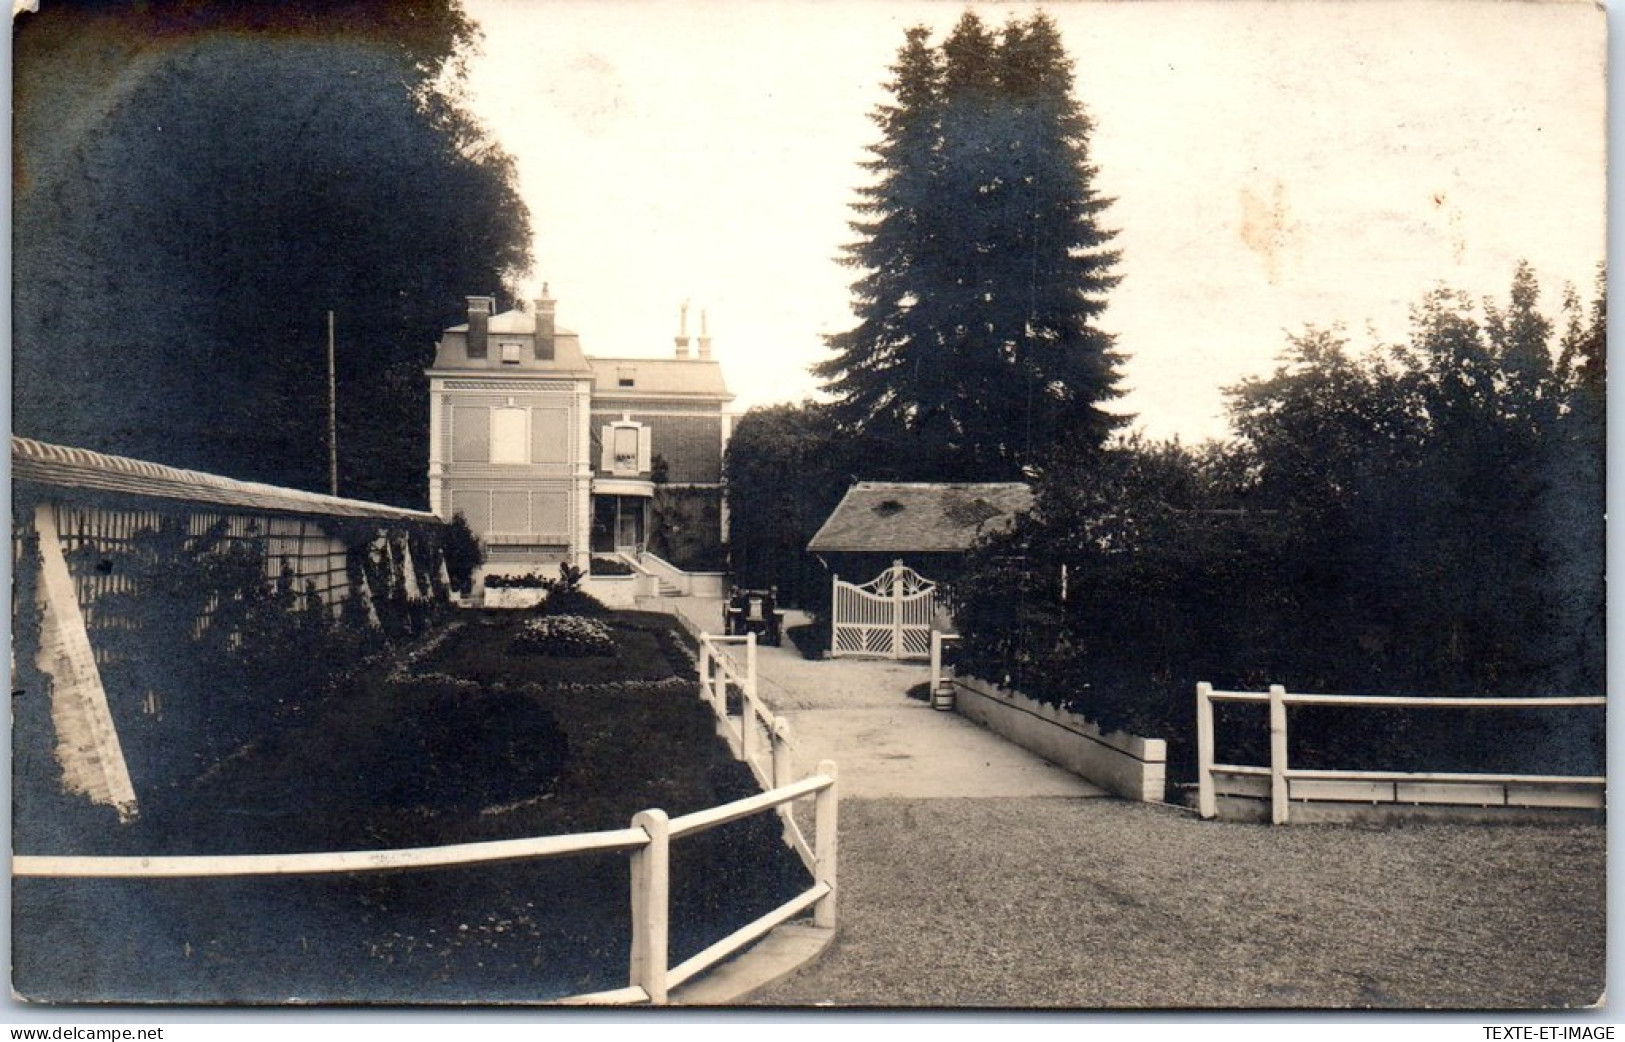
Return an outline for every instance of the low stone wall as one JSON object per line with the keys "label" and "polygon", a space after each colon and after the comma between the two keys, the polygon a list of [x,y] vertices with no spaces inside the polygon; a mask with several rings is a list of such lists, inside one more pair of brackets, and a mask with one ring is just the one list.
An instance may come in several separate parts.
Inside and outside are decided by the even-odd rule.
{"label": "low stone wall", "polygon": [[721,599],[727,597],[729,585],[727,574],[718,572],[693,572],[688,574],[690,577],[689,588],[686,592],[688,596],[707,599]]}
{"label": "low stone wall", "polygon": [[1135,801],[1164,802],[1166,787],[1166,742],[1117,732],[1105,733],[1082,717],[972,677],[954,677],[956,711],[1001,736],[1115,794]]}
{"label": "low stone wall", "polygon": [[651,584],[645,576],[633,575],[593,575],[584,580],[583,590],[611,609],[635,609],[638,605],[637,598],[646,595]]}
{"label": "low stone wall", "polygon": [[483,590],[481,606],[490,609],[523,609],[534,608],[545,598],[545,591],[538,587],[502,587],[494,588],[488,587]]}

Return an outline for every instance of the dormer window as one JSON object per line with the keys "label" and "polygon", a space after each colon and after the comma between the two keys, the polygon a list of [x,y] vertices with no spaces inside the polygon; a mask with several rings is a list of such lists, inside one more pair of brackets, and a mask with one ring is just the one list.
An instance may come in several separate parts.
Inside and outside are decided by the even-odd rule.
{"label": "dormer window", "polygon": [[635,368],[631,366],[621,366],[617,368],[617,383],[619,387],[628,388],[635,386]]}
{"label": "dormer window", "polygon": [[517,342],[501,342],[500,347],[500,358],[503,365],[519,365],[521,358],[522,345]]}

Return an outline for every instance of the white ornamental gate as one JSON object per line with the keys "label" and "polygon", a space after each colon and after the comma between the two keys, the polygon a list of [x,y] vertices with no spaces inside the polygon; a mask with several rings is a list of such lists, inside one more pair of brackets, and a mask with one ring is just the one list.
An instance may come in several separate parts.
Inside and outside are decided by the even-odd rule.
{"label": "white ornamental gate", "polygon": [[932,625],[936,614],[936,584],[925,579],[898,560],[868,584],[856,585],[834,577],[831,657],[852,656],[890,657],[896,659],[926,659],[930,658]]}

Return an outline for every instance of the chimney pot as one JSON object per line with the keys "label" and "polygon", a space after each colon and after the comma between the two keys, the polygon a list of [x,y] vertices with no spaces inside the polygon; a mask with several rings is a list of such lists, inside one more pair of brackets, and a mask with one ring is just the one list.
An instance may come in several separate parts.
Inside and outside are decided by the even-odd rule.
{"label": "chimney pot", "polygon": [[685,359],[689,357],[689,349],[690,339],[687,333],[687,316],[689,305],[689,301],[684,301],[680,307],[679,331],[675,339],[676,357],[680,359]]}

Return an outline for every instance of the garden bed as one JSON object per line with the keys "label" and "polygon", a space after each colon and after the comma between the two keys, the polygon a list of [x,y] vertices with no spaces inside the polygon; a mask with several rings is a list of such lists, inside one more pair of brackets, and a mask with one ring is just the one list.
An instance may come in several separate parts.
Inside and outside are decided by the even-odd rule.
{"label": "garden bed", "polygon": [[[614,658],[566,658],[504,654],[524,616],[476,614],[438,645],[392,673],[358,677],[277,736],[267,736],[189,784],[145,796],[141,822],[74,850],[29,850],[40,853],[216,854],[420,846],[623,828],[638,810],[658,807],[676,816],[757,792],[747,768],[732,760],[695,693],[692,664],[669,616],[622,613],[604,617],[618,639]],[[565,860],[364,876],[226,880],[95,881],[20,880],[15,883],[13,985],[23,996],[54,1001],[527,1003],[626,985],[629,941],[627,856],[605,855]],[[672,849],[672,963],[676,963],[779,904],[805,886],[804,871],[769,814],[679,841]]]}

